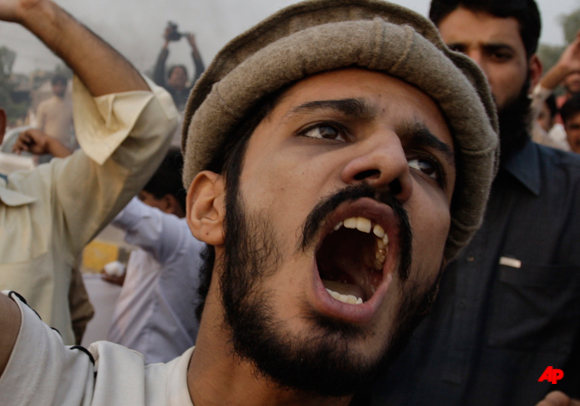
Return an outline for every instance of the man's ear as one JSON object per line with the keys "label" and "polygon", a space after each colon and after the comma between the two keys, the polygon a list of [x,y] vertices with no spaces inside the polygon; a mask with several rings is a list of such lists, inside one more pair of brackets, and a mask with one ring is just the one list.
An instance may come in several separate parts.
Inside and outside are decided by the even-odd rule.
{"label": "man's ear", "polygon": [[0,110],[0,144],[1,144],[4,138],[5,133],[6,129],[7,117],[5,112],[1,107]]}
{"label": "man's ear", "polygon": [[542,76],[543,66],[537,54],[533,54],[528,63],[529,68],[530,82],[531,88],[528,90],[530,94],[539,82]]}
{"label": "man's ear", "polygon": [[215,246],[223,245],[224,241],[224,234],[223,225],[225,213],[225,191],[224,178],[220,175],[210,171],[202,171],[195,177],[188,190],[186,203],[187,211],[186,218],[193,235],[198,239],[210,245]]}

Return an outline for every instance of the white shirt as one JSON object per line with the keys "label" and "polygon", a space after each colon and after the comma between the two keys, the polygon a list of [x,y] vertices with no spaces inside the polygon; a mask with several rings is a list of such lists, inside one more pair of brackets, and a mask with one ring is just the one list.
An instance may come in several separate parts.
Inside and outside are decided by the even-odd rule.
{"label": "white shirt", "polygon": [[170,363],[146,365],[142,356],[138,353],[118,345],[104,341],[93,343],[88,351],[81,347],[67,347],[63,345],[60,335],[43,323],[35,313],[15,296],[11,296],[21,309],[22,323],[16,343],[6,368],[0,379],[0,405],[23,406],[193,406],[187,386],[187,369],[193,351],[193,347]]}
{"label": "white shirt", "polygon": [[0,290],[13,290],[28,298],[29,303],[47,323],[60,331],[66,344],[74,344],[68,296],[73,264],[84,247],[127,203],[144,185],[162,160],[177,122],[177,113],[170,95],[163,89],[148,81],[151,91],[134,91],[93,98],[81,81],[75,78],[73,89],[73,105],[78,141],[82,149],[64,159],[55,159],[30,171],[15,171],[0,182]]}
{"label": "white shirt", "polygon": [[538,120],[543,104],[552,93],[551,89],[547,89],[538,84],[534,89],[532,93],[531,109],[532,121],[532,140],[537,143],[566,151],[571,151],[569,144],[568,144],[565,131],[562,125],[556,123],[548,134],[539,124]]}
{"label": "white shirt", "polygon": [[123,287],[116,306],[108,338],[111,341],[135,350],[144,355],[147,363],[166,362],[180,355],[187,349],[194,345],[199,325],[194,313],[197,303],[197,291],[199,284],[200,253],[205,245],[193,237],[185,220],[144,204],[138,198],[134,198],[114,220],[112,224],[126,232],[126,241],[141,248],[131,253]]}

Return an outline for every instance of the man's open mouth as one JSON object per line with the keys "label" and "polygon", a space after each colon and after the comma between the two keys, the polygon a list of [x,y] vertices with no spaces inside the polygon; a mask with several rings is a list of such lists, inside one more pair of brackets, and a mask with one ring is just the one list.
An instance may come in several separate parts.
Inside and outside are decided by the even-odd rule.
{"label": "man's open mouth", "polygon": [[383,227],[376,222],[366,217],[356,216],[347,218],[338,222],[334,227],[324,238],[316,254],[317,267],[323,284],[328,292],[335,300],[350,304],[357,305],[367,302],[374,294],[383,280],[385,264],[389,249],[389,238]]}

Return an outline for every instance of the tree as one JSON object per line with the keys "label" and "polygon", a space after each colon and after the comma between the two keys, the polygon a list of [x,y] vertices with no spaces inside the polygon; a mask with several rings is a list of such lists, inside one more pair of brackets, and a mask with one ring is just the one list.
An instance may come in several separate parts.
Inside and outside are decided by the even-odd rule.
{"label": "tree", "polygon": [[54,74],[57,75],[63,76],[70,80],[71,79],[73,78],[73,73],[71,69],[65,64],[64,63],[60,63],[56,65],[54,70]]}
{"label": "tree", "polygon": [[6,112],[8,117],[8,121],[11,122],[26,115],[28,107],[26,103],[15,103],[11,95],[15,88],[15,84],[10,79],[14,62],[16,58],[16,53],[8,48],[0,45],[0,105]]}
{"label": "tree", "polygon": [[564,46],[556,46],[552,45],[540,44],[538,48],[538,53],[537,51],[538,56],[542,62],[545,73],[553,66],[554,66],[559,59],[562,53],[565,48]]}
{"label": "tree", "polygon": [[12,68],[16,58],[16,52],[13,51],[3,46],[0,46],[0,79],[9,78],[12,72]]}
{"label": "tree", "polygon": [[565,39],[567,44],[570,44],[575,38],[577,33],[580,29],[580,7],[569,14],[565,14],[560,16],[560,24],[563,28]]}

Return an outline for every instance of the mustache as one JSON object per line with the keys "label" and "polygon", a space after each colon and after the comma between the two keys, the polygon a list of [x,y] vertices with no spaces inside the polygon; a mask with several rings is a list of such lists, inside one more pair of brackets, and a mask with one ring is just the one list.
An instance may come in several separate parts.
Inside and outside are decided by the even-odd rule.
{"label": "mustache", "polygon": [[380,203],[387,205],[391,207],[399,224],[400,228],[398,236],[400,251],[399,276],[402,283],[408,279],[412,256],[412,245],[413,235],[408,214],[402,204],[390,190],[380,191],[364,182],[360,184],[346,187],[335,193],[325,198],[315,206],[305,221],[302,232],[302,239],[300,247],[303,251],[314,243],[315,239],[324,223],[324,220],[344,202],[353,201],[362,198],[370,198]]}

